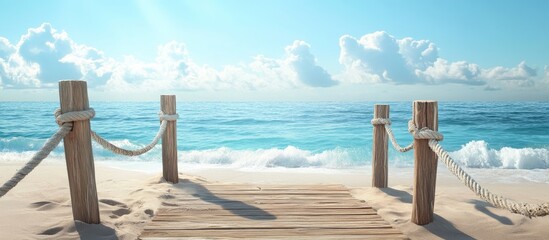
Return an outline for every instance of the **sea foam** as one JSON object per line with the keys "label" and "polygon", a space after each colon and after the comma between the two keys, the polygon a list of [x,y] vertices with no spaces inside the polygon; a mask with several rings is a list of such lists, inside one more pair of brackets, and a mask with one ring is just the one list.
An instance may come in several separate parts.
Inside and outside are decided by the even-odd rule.
{"label": "sea foam", "polygon": [[[358,149],[337,147],[333,149],[315,152],[298,148],[290,145],[284,148],[277,148],[246,150],[241,150],[224,147],[202,150],[179,150],[178,155],[180,163],[198,166],[223,166],[239,168],[254,168],[258,169],[271,168],[311,168],[342,169],[367,166],[371,165],[371,150],[367,148]],[[549,149],[543,148],[520,148],[504,147],[500,149],[492,149],[486,141],[479,140],[469,142],[456,151],[450,152],[451,156],[462,166],[470,168],[533,169],[549,169]],[[161,162],[161,148],[158,144],[149,152],[143,155],[135,157],[128,157],[115,155],[93,143],[94,160],[105,162],[115,161],[140,163]],[[393,167],[413,167],[413,155],[409,152],[405,154],[390,150],[389,157],[389,165]],[[0,151],[0,161],[28,161],[36,151]],[[137,145],[128,140],[120,140],[113,143],[119,146],[130,149],[139,148],[143,145]],[[58,147],[47,159],[64,160],[63,147]]]}
{"label": "sea foam", "polygon": [[549,168],[549,149],[543,148],[520,148],[504,147],[498,150],[490,148],[488,143],[482,140],[477,141],[472,141],[462,146],[460,150],[452,152],[450,155],[463,166],[474,168],[497,168],[520,169],[545,169]]}

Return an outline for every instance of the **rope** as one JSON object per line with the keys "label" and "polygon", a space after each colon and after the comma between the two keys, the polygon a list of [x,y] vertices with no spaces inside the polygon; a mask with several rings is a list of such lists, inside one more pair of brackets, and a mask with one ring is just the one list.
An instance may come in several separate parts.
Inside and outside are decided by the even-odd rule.
{"label": "rope", "polygon": [[8,192],[30,173],[44,159],[55,149],[60,142],[72,129],[74,121],[78,121],[87,120],[94,117],[95,113],[93,109],[64,113],[62,114],[60,109],[57,109],[54,113],[56,121],[60,127],[55,134],[54,134],[47,140],[39,151],[35,153],[31,159],[26,163],[24,167],[17,171],[17,173],[0,187],[0,197],[4,196]]}
{"label": "rope", "polygon": [[57,108],[54,113],[57,124],[60,126],[64,123],[87,120],[92,118],[95,116],[95,112],[93,108],[87,109],[89,110],[78,111],[74,111],[65,113],[61,113],[61,109]]}
{"label": "rope", "polygon": [[440,145],[437,140],[431,139],[429,142],[429,146],[436,154],[441,161],[446,165],[449,170],[478,196],[496,207],[506,209],[513,213],[521,214],[530,218],[533,217],[540,217],[549,215],[549,202],[541,204],[531,204],[523,202],[518,202],[492,193],[488,190],[484,188],[478,183],[458,165]]}
{"label": "rope", "polygon": [[414,138],[414,139],[423,140],[429,140],[433,139],[438,141],[442,141],[443,139],[443,135],[426,127],[424,127],[420,129],[419,130],[411,119],[408,123],[408,129]]}
{"label": "rope", "polygon": [[402,152],[407,152],[413,149],[413,142],[404,148],[399,145],[394,135],[391,127],[391,123],[390,119],[384,118],[375,118],[371,120],[371,124],[374,125],[385,125],[385,130],[389,136],[389,140],[390,139],[393,146],[397,151]]}
{"label": "rope", "polygon": [[[540,217],[549,215],[549,202],[541,204],[533,204],[522,202],[517,202],[508,198],[498,195],[492,193],[488,190],[484,188],[458,165],[442,147],[439,143],[443,138],[443,135],[428,128],[424,128],[418,129],[412,119],[408,123],[408,129],[415,139],[421,139],[428,140],[429,147],[435,152],[438,157],[456,177],[460,180],[479,197],[496,207],[509,210],[510,212],[520,214],[530,218],[535,217]],[[401,149],[407,151],[413,148],[413,143],[405,148],[401,148],[395,140],[390,127],[391,122],[389,119],[379,118],[375,118],[370,122],[374,125],[385,125],[385,128],[395,148],[402,152]]]}
{"label": "rope", "polygon": [[91,135],[92,139],[106,149],[107,149],[116,154],[128,156],[136,156],[141,155],[151,150],[158,142],[164,134],[167,127],[167,121],[176,121],[179,114],[167,115],[160,111],[159,116],[160,120],[162,121],[159,130],[156,135],[154,139],[149,144],[142,148],[134,150],[129,150],[118,147],[103,138],[95,132],[91,130]]}
{"label": "rope", "polygon": [[450,172],[451,172],[479,197],[496,207],[509,210],[510,212],[520,214],[529,217],[540,217],[549,215],[549,202],[541,204],[533,204],[522,202],[517,202],[508,198],[495,194],[484,188],[458,165],[442,147],[438,142],[443,139],[442,134],[427,128],[418,129],[411,120],[409,123],[409,130],[415,139],[429,139],[428,145],[436,154],[441,161],[446,165]]}

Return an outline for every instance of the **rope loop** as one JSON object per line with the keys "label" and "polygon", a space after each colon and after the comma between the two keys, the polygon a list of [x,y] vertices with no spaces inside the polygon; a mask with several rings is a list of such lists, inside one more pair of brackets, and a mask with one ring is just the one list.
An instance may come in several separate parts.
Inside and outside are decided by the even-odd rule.
{"label": "rope loop", "polygon": [[77,121],[81,121],[88,120],[94,117],[95,116],[95,112],[93,108],[88,109],[86,110],[78,111],[74,111],[63,113],[61,113],[61,109],[57,108],[54,113],[57,124],[60,126],[66,123]]}
{"label": "rope loop", "polygon": [[160,119],[160,121],[165,121],[163,120],[170,121],[178,121],[176,120],[180,117],[179,116],[178,114],[166,114],[162,111],[161,110],[158,114]]}
{"label": "rope loop", "polygon": [[391,125],[391,120],[387,118],[374,118],[371,120],[371,124],[374,125]]}
{"label": "rope loop", "polygon": [[443,135],[436,131],[430,129],[426,127],[419,129],[417,127],[411,119],[408,123],[408,129],[414,138],[415,139],[434,140],[438,141],[442,141],[443,139]]}

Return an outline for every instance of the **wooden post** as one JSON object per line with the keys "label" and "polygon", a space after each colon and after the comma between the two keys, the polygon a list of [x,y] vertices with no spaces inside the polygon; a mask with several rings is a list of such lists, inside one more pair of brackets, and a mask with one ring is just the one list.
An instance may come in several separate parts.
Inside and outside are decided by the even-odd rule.
{"label": "wooden post", "polygon": [[[372,150],[373,154],[372,163],[372,187],[382,188],[386,188],[388,184],[388,136],[385,130],[385,125],[373,125],[373,143]],[[374,118],[389,118],[389,105],[374,105]]]}
{"label": "wooden post", "polygon": [[[78,220],[90,224],[100,224],[100,219],[95,178],[94,162],[92,150],[90,131],[90,120],[74,122],[72,130],[64,139],[64,146],[71,198],[73,216],[74,220]],[[62,113],[85,110],[89,109],[87,89],[87,85],[85,81],[74,81],[59,81],[59,88],[61,111]]]}
{"label": "wooden post", "polygon": [[[163,136],[162,141],[162,152],[163,172],[163,176],[166,181],[174,183],[178,183],[179,178],[178,177],[177,141],[176,130],[176,121],[168,121],[166,131]],[[161,95],[161,110],[166,114],[176,114],[176,95]]]}
{"label": "wooden post", "polygon": [[[414,177],[413,200],[413,205],[411,221],[419,225],[424,225],[433,221],[437,166],[437,156],[428,146],[428,140],[414,140]],[[413,108],[413,119],[416,126],[419,129],[426,127],[438,132],[438,105],[436,101],[414,101]]]}

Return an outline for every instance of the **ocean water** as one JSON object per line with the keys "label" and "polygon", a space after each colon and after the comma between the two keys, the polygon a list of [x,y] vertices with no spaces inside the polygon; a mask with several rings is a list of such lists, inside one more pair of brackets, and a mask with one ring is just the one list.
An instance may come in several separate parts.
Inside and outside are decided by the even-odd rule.
{"label": "ocean water", "polygon": [[[270,168],[337,169],[357,168],[371,165],[372,127],[370,123],[373,113],[373,102],[304,102],[298,103],[288,102],[204,103],[178,102],[177,109],[180,117],[177,128],[179,161],[186,166],[213,166],[260,169]],[[442,145],[458,161],[467,168],[549,169],[549,102],[439,102],[439,130],[445,137]],[[59,106],[54,102],[0,102],[0,161],[27,161],[57,129],[52,112]],[[159,102],[91,102],[91,106],[96,110],[96,116],[91,122],[92,129],[107,139],[124,148],[137,148],[148,144],[153,138],[159,126],[158,116]],[[93,142],[95,161],[114,164],[124,162],[136,168],[161,161],[161,148],[159,144],[150,153],[136,157],[115,156]],[[411,102],[389,102],[393,129],[401,145],[406,145],[413,140],[407,130],[407,122],[411,117]],[[389,162],[392,167],[413,167],[413,153],[398,153],[390,145]],[[61,144],[46,161],[63,160],[63,148]]]}

